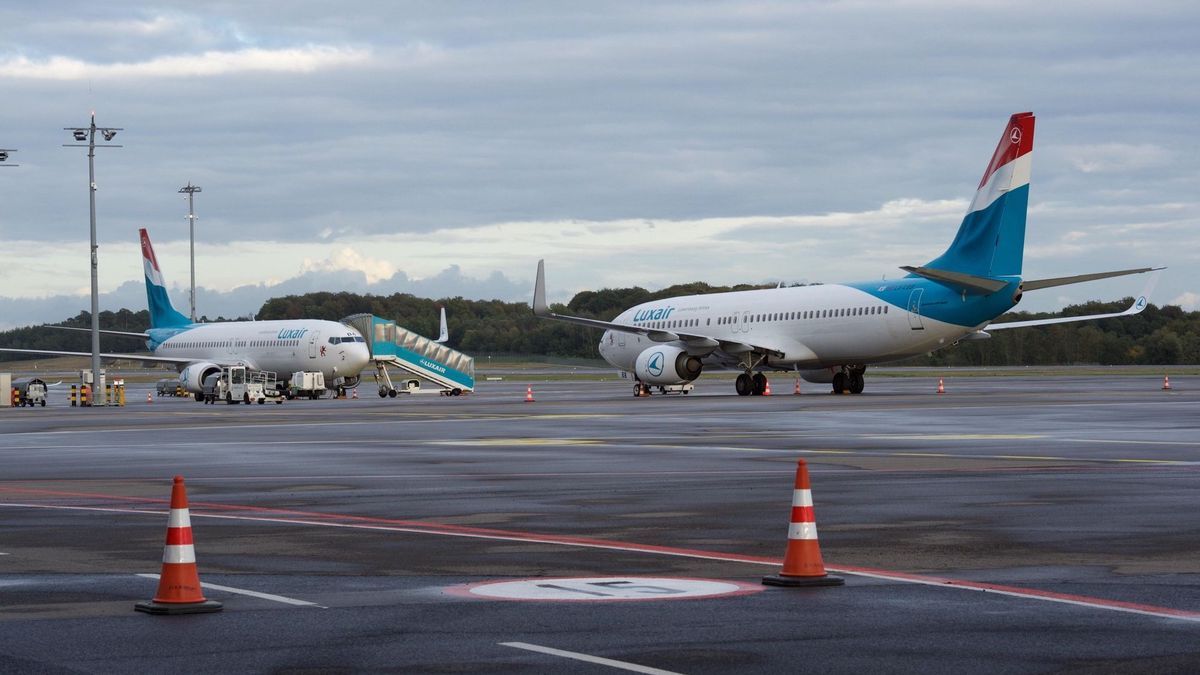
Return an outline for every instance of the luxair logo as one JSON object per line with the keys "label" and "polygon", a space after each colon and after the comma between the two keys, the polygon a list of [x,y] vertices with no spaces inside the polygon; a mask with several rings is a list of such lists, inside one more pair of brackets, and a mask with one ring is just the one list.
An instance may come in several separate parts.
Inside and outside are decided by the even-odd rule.
{"label": "luxair logo", "polygon": [[278,332],[278,339],[297,339],[302,338],[307,331],[307,329],[284,329]]}
{"label": "luxair logo", "polygon": [[662,351],[657,351],[652,354],[647,363],[647,371],[653,376],[660,376],[663,371],[664,356]]}
{"label": "luxair logo", "polygon": [[667,319],[674,310],[674,307],[639,310],[633,318],[634,323],[645,321],[654,321]]}
{"label": "luxair logo", "polygon": [[1144,296],[1140,296],[1137,301],[1135,305],[1136,309],[1140,311],[1146,307],[1147,301]]}

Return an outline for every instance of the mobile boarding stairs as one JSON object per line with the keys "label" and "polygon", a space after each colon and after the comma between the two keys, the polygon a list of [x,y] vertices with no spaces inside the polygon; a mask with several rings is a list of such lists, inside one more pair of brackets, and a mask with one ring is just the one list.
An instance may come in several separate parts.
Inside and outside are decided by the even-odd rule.
{"label": "mobile boarding stairs", "polygon": [[376,379],[381,397],[396,396],[397,392],[410,393],[419,390],[419,381],[407,380],[400,389],[393,383],[388,371],[389,365],[439,386],[443,395],[459,395],[464,392],[473,392],[475,387],[475,375],[474,358],[399,326],[394,322],[369,314],[355,314],[342,319],[342,323],[352,327],[363,335],[369,347],[376,370]]}

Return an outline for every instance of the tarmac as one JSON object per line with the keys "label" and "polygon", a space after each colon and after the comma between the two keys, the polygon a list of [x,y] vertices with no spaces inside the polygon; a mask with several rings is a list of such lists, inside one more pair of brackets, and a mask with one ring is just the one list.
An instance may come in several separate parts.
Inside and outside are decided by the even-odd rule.
{"label": "tarmac", "polygon": [[[936,377],[868,377],[865,394],[833,396],[825,386],[773,376],[771,397],[737,397],[729,381],[701,378],[693,394],[635,399],[627,381],[533,383],[534,403],[524,402],[528,382],[507,377],[460,398],[421,394],[381,400],[365,385],[358,400],[290,401],[278,406],[202,405],[186,399],[145,397],[150,384],[130,387],[125,408],[70,408],[58,389],[47,408],[0,409],[0,672],[611,672],[688,673],[901,672],[946,673],[1194,672],[1200,668],[1200,377],[1173,376],[1167,392],[1160,377],[961,377],[948,372],[938,395]],[[225,604],[222,613],[163,617],[134,612],[134,603],[151,599],[160,569],[172,476],[186,477],[197,560],[206,595]],[[786,545],[796,459],[808,461],[823,563],[845,586],[796,589],[762,586],[761,577],[778,572]]]}

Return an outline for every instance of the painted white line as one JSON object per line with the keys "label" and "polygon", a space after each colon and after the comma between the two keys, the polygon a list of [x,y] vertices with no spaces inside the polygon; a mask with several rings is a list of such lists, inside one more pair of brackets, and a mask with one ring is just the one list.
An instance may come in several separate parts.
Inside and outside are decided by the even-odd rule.
{"label": "painted white line", "polygon": [[602,665],[624,670],[652,675],[681,675],[673,671],[669,671],[585,654],[520,642],[503,642],[499,645],[581,661]]}
{"label": "painted white line", "polygon": [[[779,567],[780,560],[756,559],[746,556],[614,542],[578,540],[514,533],[491,533],[450,531],[401,525],[349,523],[330,522],[296,518],[194,513],[191,517],[250,522],[259,522],[374,531],[383,531],[501,541],[510,541],[628,552]],[[1122,612],[1196,623],[1200,623],[1200,613],[1170,608],[1144,606],[1101,599],[1062,595],[1027,589],[998,587],[994,585],[859,568],[827,566],[829,572],[874,578],[896,582],[918,584],[938,588],[996,594],[1031,600],[1054,602],[1098,610]],[[150,515],[162,517],[168,512],[110,507],[92,507],[0,502],[0,507],[9,507]]]}
{"label": "painted white line", "polygon": [[[319,605],[315,603],[283,596],[259,592],[245,589],[241,589],[205,582],[201,582],[201,587],[237,594],[245,595],[258,598],[282,603],[300,606],[311,606],[323,609],[328,609],[328,607]],[[140,577],[154,579],[159,579],[160,575],[156,574],[136,574]]]}

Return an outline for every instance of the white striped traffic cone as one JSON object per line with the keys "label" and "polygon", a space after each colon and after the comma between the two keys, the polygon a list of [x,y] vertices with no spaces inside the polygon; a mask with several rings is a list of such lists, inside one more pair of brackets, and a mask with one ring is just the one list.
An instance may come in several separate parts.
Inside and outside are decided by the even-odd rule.
{"label": "white striped traffic cone", "polygon": [[1172,388],[1169,381],[1169,375],[1165,375],[1162,387],[1163,390],[1171,390]]}
{"label": "white striped traffic cone", "polygon": [[206,599],[202,594],[196,563],[193,539],[183,476],[174,476],[168,525],[158,589],[152,601],[135,603],[135,610],[155,614],[181,614],[215,612],[223,608],[221,603]]}
{"label": "white striped traffic cone", "polygon": [[836,586],[844,584],[844,579],[827,575],[820,553],[808,472],[805,459],[799,459],[796,473],[788,540],[783,567],[779,574],[763,577],[762,583],[766,585],[791,587],[812,586]]}
{"label": "white striped traffic cone", "polygon": [[527,392],[524,401],[527,402],[535,402],[534,396],[532,391],[532,387],[530,384],[527,388]]}

